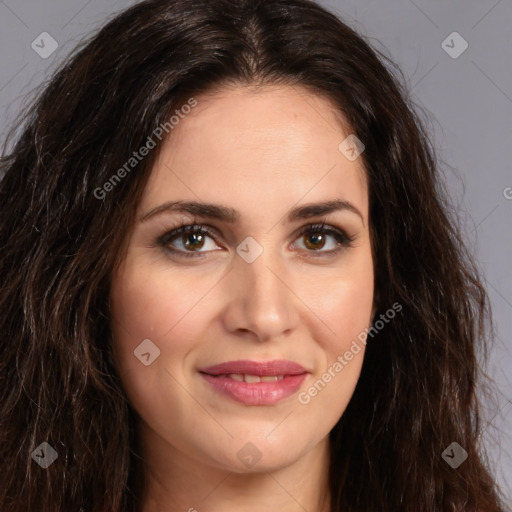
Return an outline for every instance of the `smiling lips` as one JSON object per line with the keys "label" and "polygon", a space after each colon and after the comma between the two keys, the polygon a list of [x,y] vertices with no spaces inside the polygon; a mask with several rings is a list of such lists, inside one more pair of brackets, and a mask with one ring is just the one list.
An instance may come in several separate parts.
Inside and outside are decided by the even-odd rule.
{"label": "smiling lips", "polygon": [[286,360],[278,360],[259,362],[243,360],[222,363],[200,370],[200,375],[218,391],[229,396],[235,400],[247,405],[271,405],[293,394],[300,386],[309,372],[299,364]]}

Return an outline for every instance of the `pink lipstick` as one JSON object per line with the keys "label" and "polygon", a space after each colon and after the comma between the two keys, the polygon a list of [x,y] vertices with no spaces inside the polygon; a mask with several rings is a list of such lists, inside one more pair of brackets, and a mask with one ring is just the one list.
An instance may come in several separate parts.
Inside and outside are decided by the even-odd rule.
{"label": "pink lipstick", "polygon": [[239,402],[248,405],[269,405],[274,404],[290,396],[297,391],[309,372],[299,364],[286,360],[276,360],[259,362],[247,360],[239,360],[222,363],[199,370],[204,379],[211,384],[213,388]]}

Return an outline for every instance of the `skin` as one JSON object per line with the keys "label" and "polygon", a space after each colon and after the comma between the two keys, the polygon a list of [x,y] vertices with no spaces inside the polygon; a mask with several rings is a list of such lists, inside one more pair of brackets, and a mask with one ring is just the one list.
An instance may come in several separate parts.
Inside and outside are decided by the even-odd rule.
{"label": "skin", "polygon": [[[187,511],[211,512],[231,510],[258,511],[329,511],[328,467],[329,459],[328,434],[344,412],[359,378],[365,345],[307,404],[299,403],[298,394],[308,390],[371,323],[374,294],[373,258],[370,242],[367,185],[361,158],[351,161],[337,148],[349,133],[330,101],[298,87],[268,86],[258,89],[233,85],[196,98],[199,104],[176,125],[163,145],[142,198],[124,262],[114,273],[111,291],[115,359],[128,397],[138,415],[138,434],[145,464],[143,512]],[[200,368],[235,359],[265,360],[286,359],[299,363],[310,372],[297,393],[273,405],[244,405],[218,393],[198,372]],[[211,202],[239,210],[241,219],[234,224],[178,212],[163,213],[140,223],[138,218],[164,202],[178,200]],[[181,223],[203,223],[218,230],[214,238],[204,234],[203,246],[192,238],[192,250],[183,245],[192,237],[179,235],[169,244],[179,251],[202,252],[202,258],[180,258],[167,253],[155,240]],[[286,219],[288,211],[296,206],[342,198],[356,206],[363,218],[347,210],[290,222]],[[354,237],[351,247],[342,247],[338,254],[325,254],[338,245],[330,233],[320,243],[310,234],[298,235],[301,227],[322,221]],[[133,352],[147,338],[159,348],[161,355],[146,367]],[[264,251],[249,264],[235,250],[250,235]],[[249,468],[236,454],[249,442],[256,446],[262,458]],[[326,255],[315,258],[315,247]]]}

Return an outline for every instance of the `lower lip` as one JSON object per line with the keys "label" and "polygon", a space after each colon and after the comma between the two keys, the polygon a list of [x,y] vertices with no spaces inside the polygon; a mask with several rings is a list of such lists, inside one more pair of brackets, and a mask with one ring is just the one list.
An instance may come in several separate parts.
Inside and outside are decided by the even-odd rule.
{"label": "lower lip", "polygon": [[294,394],[306,378],[307,373],[296,375],[287,375],[282,379],[277,381],[249,383],[232,379],[228,377],[219,377],[201,373],[202,376],[218,391],[228,396],[241,403],[248,405],[269,405],[274,404]]}

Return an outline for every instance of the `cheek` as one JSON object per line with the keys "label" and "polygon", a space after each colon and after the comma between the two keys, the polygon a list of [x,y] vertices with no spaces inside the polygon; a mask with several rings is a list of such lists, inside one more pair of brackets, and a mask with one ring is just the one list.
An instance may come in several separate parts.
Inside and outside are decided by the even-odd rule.
{"label": "cheek", "polygon": [[[168,369],[176,378],[182,374],[188,355],[194,348],[197,340],[201,339],[199,332],[204,326],[208,306],[205,297],[216,282],[213,277],[198,278],[183,271],[171,271],[164,266],[156,264],[149,265],[143,258],[133,255],[127,259],[123,268],[113,277],[111,291],[111,305],[112,327],[114,338],[114,355],[120,374],[131,372],[131,382],[126,384],[134,388],[134,381],[139,375],[143,375],[142,385],[149,386],[156,373],[148,371],[152,368]],[[155,352],[159,354],[155,362],[146,368],[134,354],[145,340],[150,340],[155,346]],[[144,342],[151,348],[151,344]]]}
{"label": "cheek", "polygon": [[335,299],[330,305],[325,317],[327,323],[335,333],[324,339],[323,348],[327,359],[326,364],[328,368],[332,368],[334,362],[339,360],[340,356],[346,360],[349,364],[343,368],[344,378],[357,380],[365,349],[363,334],[370,325],[371,319],[371,311],[373,298],[372,287],[364,287],[358,284],[353,284],[338,288],[336,293],[332,295]]}
{"label": "cheek", "polygon": [[317,318],[314,336],[322,351],[322,366],[302,395],[298,396],[300,404],[322,412],[324,424],[333,426],[343,413],[353,393],[359,378],[365,351],[365,333],[370,326],[374,293],[371,259],[362,258],[359,265],[351,266],[351,272],[342,272],[334,279],[317,280],[314,288],[308,288],[309,294],[304,294]]}
{"label": "cheek", "polygon": [[190,321],[194,312],[193,306],[198,302],[197,291],[186,295],[188,287],[181,285],[174,275],[164,272],[159,267],[151,268],[137,264],[137,258],[127,260],[122,270],[113,277],[111,291],[111,310],[114,345],[113,349],[115,362],[129,400],[141,417],[150,419],[155,423],[172,424],[173,413],[183,415],[186,410],[186,394],[180,392],[175,383],[183,381],[183,363],[193,346],[193,341],[199,337],[193,333],[194,325],[200,325]]}
{"label": "cheek", "polygon": [[329,294],[329,299],[324,302],[319,316],[329,328],[322,328],[317,334],[316,339],[322,350],[322,364],[317,373],[298,396],[298,401],[305,409],[309,421],[314,421],[317,429],[321,430],[321,435],[327,435],[343,414],[352,396],[360,376],[366,346],[362,335],[370,327],[373,296],[372,280],[366,277],[362,281],[350,279],[338,284]]}
{"label": "cheek", "polygon": [[[141,373],[146,368],[135,355],[141,345],[148,348],[143,353],[150,353],[149,360],[160,363],[164,354],[162,343],[163,334],[170,331],[183,315],[183,297],[181,293],[172,293],[173,287],[172,280],[161,273],[146,271],[142,265],[137,265],[135,260],[127,260],[122,270],[113,277],[110,297],[111,303],[111,312],[115,359],[121,373],[131,372],[133,377]],[[147,369],[154,367],[153,362]]]}
{"label": "cheek", "polygon": [[[347,350],[353,340],[370,325],[374,295],[374,279],[371,258],[368,254],[359,254],[355,265],[350,262],[335,273],[327,269],[324,275],[317,273],[314,280],[302,281],[300,295],[304,302],[314,314],[310,317],[315,319],[316,331],[314,335],[331,361]],[[313,329],[313,323],[309,328]]]}
{"label": "cheek", "polygon": [[[147,338],[154,339],[161,333],[164,322],[169,326],[174,318],[169,317],[163,318],[159,309],[162,303],[160,294],[161,290],[152,276],[136,269],[135,265],[128,268],[122,273],[115,277],[112,283],[111,300],[111,308],[113,327],[116,346],[119,351],[133,351],[142,340]],[[166,294],[166,301],[172,301],[172,295]]]}

